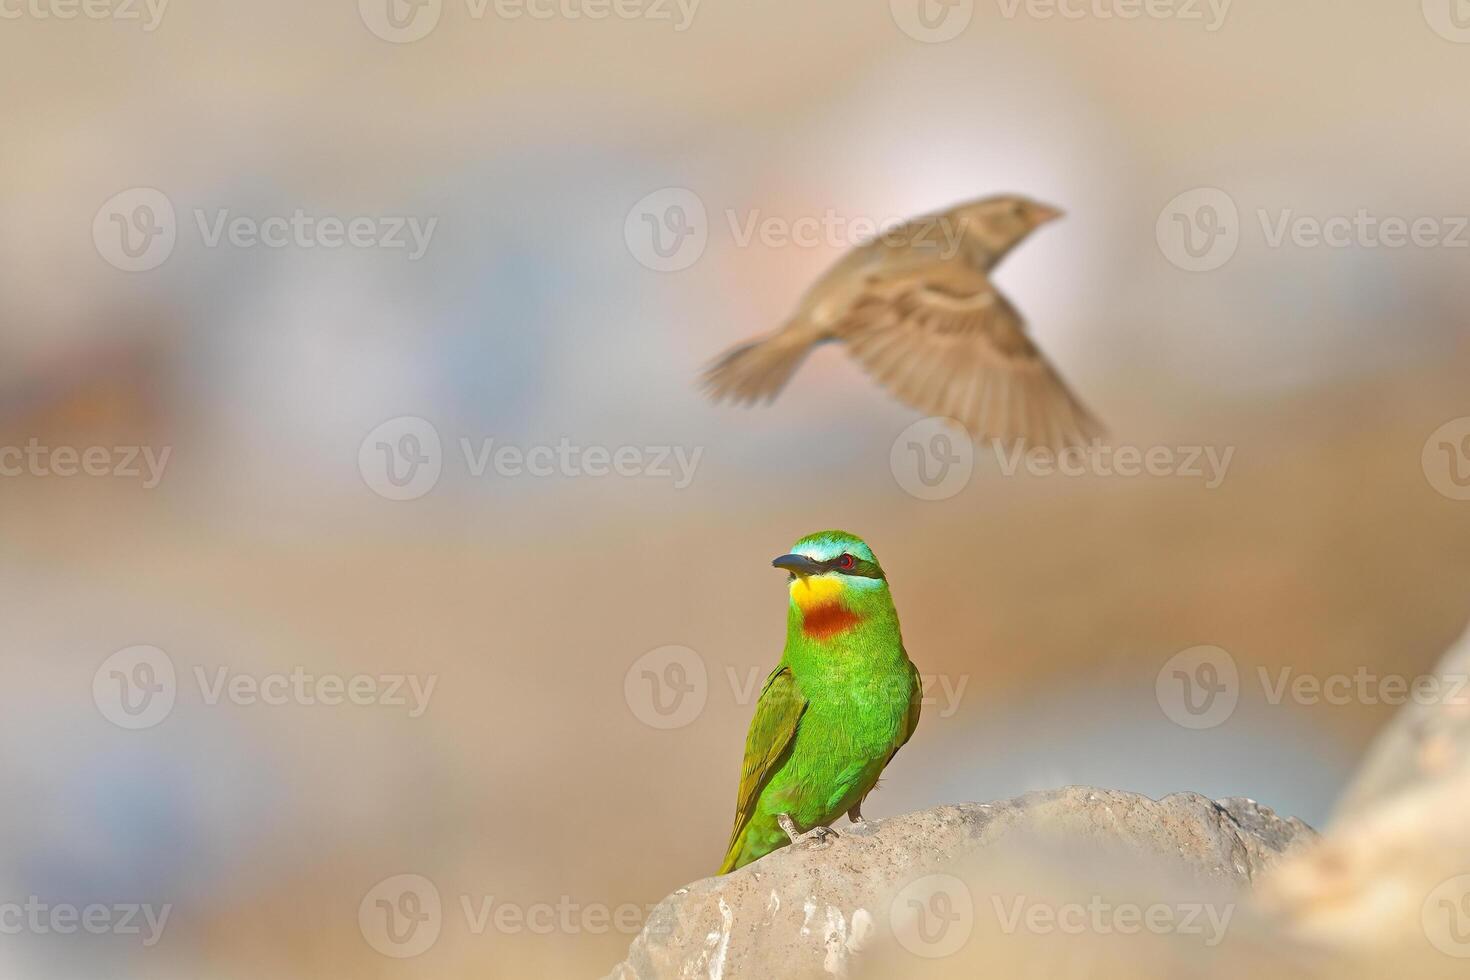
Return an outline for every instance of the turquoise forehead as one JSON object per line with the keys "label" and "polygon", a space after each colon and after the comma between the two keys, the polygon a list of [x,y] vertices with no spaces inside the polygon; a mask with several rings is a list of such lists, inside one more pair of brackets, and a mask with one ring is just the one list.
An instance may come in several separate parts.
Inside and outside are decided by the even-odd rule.
{"label": "turquoise forehead", "polygon": [[834,530],[810,534],[797,541],[791,552],[821,561],[828,560],[844,553],[848,553],[865,560],[876,561],[874,554],[865,542],[856,536],[847,532]]}

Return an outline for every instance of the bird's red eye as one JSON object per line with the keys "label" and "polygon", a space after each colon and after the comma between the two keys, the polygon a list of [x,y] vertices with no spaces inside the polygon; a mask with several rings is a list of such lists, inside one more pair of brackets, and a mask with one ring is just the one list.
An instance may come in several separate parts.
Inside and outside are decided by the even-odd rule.
{"label": "bird's red eye", "polygon": [[849,554],[842,554],[837,561],[837,566],[842,569],[847,570],[854,568],[856,563],[854,557]]}

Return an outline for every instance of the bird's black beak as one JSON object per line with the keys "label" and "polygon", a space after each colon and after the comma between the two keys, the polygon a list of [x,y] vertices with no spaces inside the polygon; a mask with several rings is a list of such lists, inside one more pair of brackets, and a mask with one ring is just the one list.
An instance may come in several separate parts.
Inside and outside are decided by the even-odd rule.
{"label": "bird's black beak", "polygon": [[805,556],[796,554],[787,554],[773,559],[772,563],[774,567],[786,570],[796,575],[805,576],[820,574],[827,570],[825,565]]}

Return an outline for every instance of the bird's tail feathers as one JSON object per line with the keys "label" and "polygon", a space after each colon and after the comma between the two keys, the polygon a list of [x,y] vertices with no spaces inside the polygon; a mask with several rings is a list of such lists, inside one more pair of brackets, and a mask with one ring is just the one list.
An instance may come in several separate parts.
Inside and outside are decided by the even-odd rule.
{"label": "bird's tail feathers", "polygon": [[745,835],[748,828],[748,824],[737,827],[730,840],[724,860],[716,874],[723,875],[737,869],[740,859],[744,851]]}
{"label": "bird's tail feathers", "polygon": [[732,348],[710,364],[703,376],[703,388],[716,403],[728,398],[737,403],[751,404],[772,401],[785,386],[812,346],[811,339],[794,330],[784,329]]}

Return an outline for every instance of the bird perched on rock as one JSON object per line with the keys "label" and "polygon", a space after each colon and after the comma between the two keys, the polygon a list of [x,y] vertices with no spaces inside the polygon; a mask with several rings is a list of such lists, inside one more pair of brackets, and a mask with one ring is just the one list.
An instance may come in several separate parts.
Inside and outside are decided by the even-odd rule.
{"label": "bird perched on rock", "polygon": [[765,681],[747,737],[733,829],[719,874],[735,870],[788,843],[819,841],[834,832],[827,825],[844,813],[861,825],[861,805],[887,764],[911,736],[919,720],[922,691],[918,673],[905,652],[885,573],[867,544],[847,531],[826,531],[806,536],[771,564],[790,573],[786,645],[780,663]]}
{"label": "bird perched on rock", "polygon": [[703,383],[713,399],[750,403],[773,400],[815,344],[841,341],[866,369],[903,401],[929,414],[948,416],[963,422],[975,437],[1059,448],[1089,443],[1102,429],[1028,335],[1021,315],[989,281],[991,270],[1037,227],[1062,216],[1053,208],[1015,195],[989,198],[911,220],[852,250],[809,289],[794,316],[780,329],[731,349],[708,367]]}

